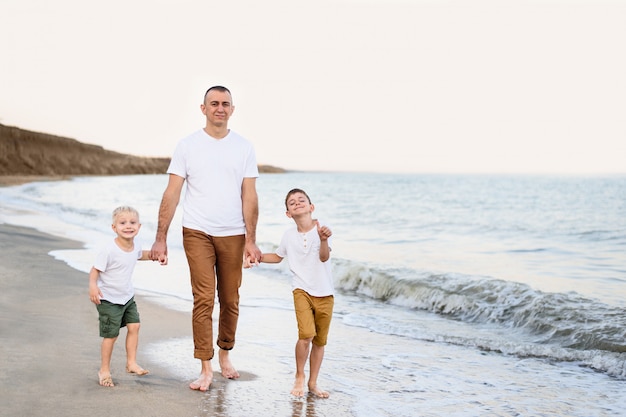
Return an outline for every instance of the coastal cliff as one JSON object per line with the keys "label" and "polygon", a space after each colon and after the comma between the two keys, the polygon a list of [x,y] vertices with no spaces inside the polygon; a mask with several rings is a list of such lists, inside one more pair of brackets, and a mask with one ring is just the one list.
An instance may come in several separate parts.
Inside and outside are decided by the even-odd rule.
{"label": "coastal cliff", "polygon": [[[143,157],[119,153],[105,149],[101,146],[83,143],[73,139],[42,133],[30,131],[0,124],[0,176],[56,176],[159,174],[165,173],[171,158],[149,157]],[[275,173],[286,172],[283,169],[266,165],[259,165],[259,171],[263,173]]]}

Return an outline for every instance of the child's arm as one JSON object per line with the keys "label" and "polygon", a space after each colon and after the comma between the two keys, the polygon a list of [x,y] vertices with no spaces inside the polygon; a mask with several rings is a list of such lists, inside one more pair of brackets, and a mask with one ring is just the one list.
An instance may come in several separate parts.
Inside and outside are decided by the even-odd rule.
{"label": "child's arm", "polygon": [[[152,260],[151,257],[151,251],[146,250],[142,250],[142,254],[141,258],[138,259],[140,260]],[[162,255],[158,260],[161,265],[167,265],[168,261],[167,255]]]}
{"label": "child's arm", "polygon": [[[283,259],[283,258],[274,253],[263,253],[260,258],[260,262],[271,263],[280,263]],[[244,258],[243,267],[246,269],[259,264],[251,262],[251,258]]]}
{"label": "child's arm", "polygon": [[97,280],[99,276],[100,272],[94,267],[92,267],[89,274],[89,296],[91,301],[96,305],[100,304],[100,300],[102,296],[102,293],[97,285]]}
{"label": "child's arm", "polygon": [[328,244],[328,238],[332,235],[332,231],[326,226],[320,226],[319,222],[316,220],[318,234],[320,238],[320,245],[319,258],[321,262],[326,262],[330,257],[330,248]]}
{"label": "child's arm", "polygon": [[267,263],[279,263],[284,259],[275,253],[263,253],[261,257],[260,262]]}
{"label": "child's arm", "polygon": [[328,240],[327,239],[325,240],[321,240],[320,246],[319,257],[320,261],[322,262],[326,262],[330,257],[330,249],[328,244]]}

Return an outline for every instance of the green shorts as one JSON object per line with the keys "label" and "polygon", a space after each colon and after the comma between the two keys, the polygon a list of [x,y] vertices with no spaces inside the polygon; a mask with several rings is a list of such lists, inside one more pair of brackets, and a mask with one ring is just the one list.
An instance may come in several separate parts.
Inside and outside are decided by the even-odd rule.
{"label": "green shorts", "polygon": [[124,305],[111,303],[105,300],[101,300],[101,304],[96,305],[99,316],[99,325],[100,337],[107,338],[114,338],[118,336],[120,329],[130,323],[140,323],[140,319],[136,304],[133,297]]}
{"label": "green shorts", "polygon": [[313,338],[312,343],[318,346],[326,346],[334,305],[334,296],[316,297],[310,295],[302,289],[295,289],[293,292],[294,305],[298,327],[298,335],[299,339],[304,339]]}

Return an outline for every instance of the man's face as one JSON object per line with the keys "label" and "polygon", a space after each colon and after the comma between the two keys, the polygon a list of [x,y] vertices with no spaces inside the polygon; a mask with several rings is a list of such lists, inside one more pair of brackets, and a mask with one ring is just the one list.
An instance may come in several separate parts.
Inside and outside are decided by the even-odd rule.
{"label": "man's face", "polygon": [[208,122],[213,125],[218,127],[227,126],[228,121],[234,110],[231,95],[227,92],[223,92],[216,90],[212,90],[207,93],[204,104],[201,105],[202,112],[206,117]]}

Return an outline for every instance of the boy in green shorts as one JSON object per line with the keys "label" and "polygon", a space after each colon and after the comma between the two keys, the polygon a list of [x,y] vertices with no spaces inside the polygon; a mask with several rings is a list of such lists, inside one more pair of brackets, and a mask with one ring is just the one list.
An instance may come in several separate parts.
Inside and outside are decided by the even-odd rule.
{"label": "boy in green shorts", "polygon": [[[134,240],[141,226],[138,212],[130,207],[118,207],[113,211],[112,222],[112,228],[117,237],[110,241],[98,252],[94,265],[90,270],[89,279],[89,292],[90,300],[95,304],[99,314],[100,334],[103,339],[101,347],[101,365],[98,375],[100,386],[111,387],[115,386],[111,378],[110,365],[114,344],[117,339],[121,327],[127,327],[126,346],[127,361],[125,371],[142,376],[149,372],[137,364],[136,356],[140,323],[138,310],[134,300],[134,290],[132,282],[132,274],[137,260],[150,260],[150,251],[144,251]],[[167,265],[167,257],[163,257],[158,261],[163,265]]]}
{"label": "boy in green shorts", "polygon": [[[295,226],[285,232],[275,253],[263,253],[260,261],[266,263],[278,263],[287,257],[292,276],[292,284],[294,304],[298,326],[298,340],[295,347],[296,367],[295,381],[291,394],[300,397],[305,394],[305,363],[309,357],[310,376],[307,384],[309,392],[321,398],[329,398],[329,393],[317,387],[317,381],[323,358],[334,305],[334,289],[330,259],[330,238],[332,233],[329,227],[313,217],[314,206],[306,192],[300,189],[292,189],[287,195],[285,201],[286,215],[294,220]],[[251,267],[250,259],[246,259],[243,267]]]}

